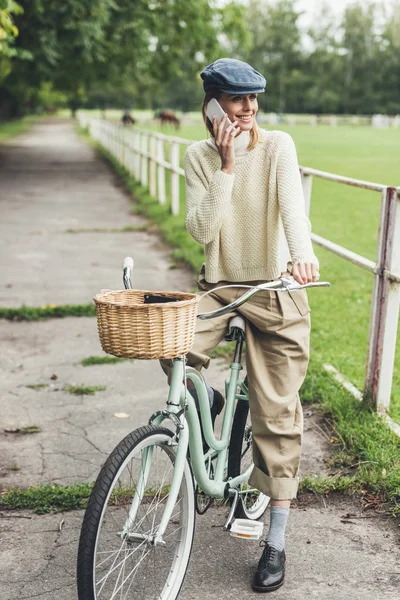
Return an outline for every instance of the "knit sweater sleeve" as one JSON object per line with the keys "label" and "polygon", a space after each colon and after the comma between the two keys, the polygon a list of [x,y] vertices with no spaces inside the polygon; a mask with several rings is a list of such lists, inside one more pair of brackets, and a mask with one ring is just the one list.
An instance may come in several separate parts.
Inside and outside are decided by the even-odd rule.
{"label": "knit sweater sleeve", "polygon": [[318,265],[318,260],[313,251],[311,239],[311,224],[306,215],[303,191],[296,150],[294,142],[289,134],[281,132],[277,163],[277,187],[279,208],[284,230],[292,260],[293,265],[300,263],[313,263]]}
{"label": "knit sweater sleeve", "polygon": [[205,178],[198,155],[189,147],[184,158],[184,166],[186,185],[186,228],[194,239],[202,244],[208,244],[218,236],[224,221],[224,217],[231,202],[234,179],[234,175],[229,175],[217,169],[209,182]]}

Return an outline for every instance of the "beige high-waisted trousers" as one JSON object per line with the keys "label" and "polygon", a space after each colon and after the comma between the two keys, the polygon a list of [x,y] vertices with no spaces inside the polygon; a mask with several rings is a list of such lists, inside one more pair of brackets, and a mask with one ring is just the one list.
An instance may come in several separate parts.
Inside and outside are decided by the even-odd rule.
{"label": "beige high-waisted trousers", "polygon": [[[303,431],[303,414],[298,392],[305,377],[309,356],[310,311],[305,290],[294,292],[259,292],[235,311],[211,320],[198,320],[194,345],[187,357],[188,364],[200,371],[202,367],[208,368],[210,360],[209,354],[223,339],[227,331],[229,319],[239,312],[246,320],[246,363],[249,387],[249,401],[253,432],[253,451],[254,467],[248,483],[274,499],[287,500],[297,497],[298,477]],[[212,311],[231,302],[247,290],[241,288],[231,288],[215,292],[203,298],[199,306],[200,312]],[[222,281],[217,284],[206,283],[202,270],[198,283],[199,290],[204,291],[230,283]],[[162,360],[160,365],[168,374],[172,365],[172,360]],[[250,285],[262,282],[242,282]]]}

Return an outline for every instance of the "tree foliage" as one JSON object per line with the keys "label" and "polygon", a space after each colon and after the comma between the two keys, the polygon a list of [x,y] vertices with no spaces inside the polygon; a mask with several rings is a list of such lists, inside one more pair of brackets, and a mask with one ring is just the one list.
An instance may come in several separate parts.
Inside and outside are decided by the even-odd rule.
{"label": "tree foliage", "polygon": [[294,0],[248,0],[246,5],[233,1],[222,5],[216,0],[62,0],[0,0],[0,116],[20,112],[51,100],[61,104],[67,98],[72,109],[82,105],[156,107],[167,106],[190,110],[198,109],[202,96],[200,70],[218,57],[228,56],[248,61],[267,78],[267,93],[259,98],[262,108],[279,112],[347,113],[400,112],[400,54],[399,50],[400,0],[394,0],[386,11],[377,3],[354,2],[347,7],[339,23],[329,8],[329,2],[321,4],[307,33],[301,29],[301,15]]}
{"label": "tree foliage", "polygon": [[15,47],[15,41],[19,33],[18,27],[15,24],[14,20],[16,15],[23,13],[23,9],[22,6],[13,0],[3,0],[0,4],[0,82],[6,78],[11,71],[11,59],[17,57],[20,59],[31,58],[30,52],[19,51]]}
{"label": "tree foliage", "polygon": [[12,69],[7,78],[5,88],[19,103],[22,97],[33,102],[41,82],[51,82],[55,89],[67,93],[73,103],[80,103],[89,91],[103,86],[116,89],[130,88],[146,95],[151,87],[157,93],[158,84],[167,83],[184,73],[193,79],[197,73],[196,53],[200,51],[205,55],[218,54],[217,32],[213,12],[207,0],[89,0],[19,0],[24,13],[14,16],[19,33],[14,46],[31,54],[33,61],[21,61],[17,55],[11,61]]}

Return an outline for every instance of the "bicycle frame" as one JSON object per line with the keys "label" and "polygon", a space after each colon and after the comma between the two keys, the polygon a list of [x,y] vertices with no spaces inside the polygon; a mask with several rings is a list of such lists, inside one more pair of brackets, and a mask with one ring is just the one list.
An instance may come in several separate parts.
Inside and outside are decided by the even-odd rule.
{"label": "bicycle frame", "polygon": [[[185,368],[185,357],[174,359],[169,395],[167,403],[168,409],[154,413],[148,422],[157,425],[162,424],[164,420],[172,419],[177,426],[177,433],[170,443],[177,446],[172,483],[154,544],[163,544],[162,539],[176,504],[183,475],[188,447],[190,451],[191,463],[196,481],[205,494],[218,498],[225,498],[227,483],[231,489],[238,486],[250,477],[251,467],[244,473],[228,481],[224,480],[227,457],[236,399],[238,395],[243,398],[243,394],[237,394],[238,385],[243,390],[243,386],[239,381],[239,373],[243,368],[240,362],[233,362],[230,368],[231,372],[226,384],[226,402],[220,439],[216,438],[213,430],[207,390],[203,376],[193,368]],[[144,494],[149,468],[148,461],[152,460],[152,451],[144,454],[136,490],[128,516],[120,535],[127,533],[135,519],[137,510]],[[194,399],[184,384],[185,378],[192,380],[198,395],[200,414],[205,439],[210,448],[206,454],[203,453],[202,437],[199,418]],[[213,479],[210,478],[206,468],[206,458],[216,457],[217,462]]]}
{"label": "bicycle frame", "polygon": [[[163,414],[157,413],[149,420],[155,424],[161,424],[168,416],[168,412],[179,416],[182,428],[178,435],[177,452],[172,483],[170,493],[158,531],[157,536],[162,538],[176,502],[182,477],[187,450],[190,449],[191,463],[196,481],[204,493],[216,498],[224,498],[228,481],[224,481],[224,475],[237,393],[239,374],[243,368],[240,363],[232,363],[230,368],[231,372],[230,376],[226,383],[226,402],[220,439],[216,438],[213,430],[207,392],[203,376],[194,369],[185,367],[185,358],[174,359],[168,402],[168,410]],[[202,438],[199,419],[194,399],[183,383],[185,376],[192,381],[198,394],[200,413],[205,440],[211,449],[204,455],[202,448]],[[233,488],[238,486],[250,477],[251,467],[246,472],[230,480],[229,487]],[[206,458],[217,455],[217,460],[214,477],[210,479],[206,466]]]}
{"label": "bicycle frame", "polygon": [[[167,409],[153,414],[149,421],[150,424],[160,425],[166,419],[172,420],[176,427],[176,434],[168,444],[177,446],[176,456],[171,486],[160,524],[152,541],[153,545],[164,544],[163,537],[176,504],[183,475],[188,448],[196,481],[205,494],[215,498],[225,498],[227,488],[235,488],[250,478],[252,466],[244,473],[224,482],[224,473],[228,451],[236,398],[247,399],[243,385],[239,380],[239,374],[242,369],[241,360],[241,341],[237,341],[234,360],[230,368],[230,376],[226,383],[226,403],[220,440],[216,439],[213,429],[206,385],[203,376],[193,368],[186,366],[186,357],[179,357],[174,359],[167,405]],[[149,463],[154,453],[146,451],[143,459],[136,491],[129,513],[121,533],[122,538],[129,530],[130,524],[134,522],[138,508],[145,490],[149,471]],[[205,319],[224,314],[241,305],[254,294],[256,289],[275,289],[280,285],[287,289],[294,285],[291,279],[285,278],[258,286],[238,286],[242,287],[251,287],[251,291],[232,303],[209,313],[203,313],[197,317]],[[200,423],[194,399],[186,387],[186,379],[190,379],[193,383],[197,393],[205,440],[211,449],[204,455]],[[217,456],[217,461],[213,479],[210,478],[206,468],[206,459]],[[130,288],[130,273],[131,265],[124,261],[124,282],[126,288]],[[296,284],[297,289],[310,286],[317,287],[329,285],[328,283],[315,283],[302,286]],[[242,392],[236,392],[239,384]]]}

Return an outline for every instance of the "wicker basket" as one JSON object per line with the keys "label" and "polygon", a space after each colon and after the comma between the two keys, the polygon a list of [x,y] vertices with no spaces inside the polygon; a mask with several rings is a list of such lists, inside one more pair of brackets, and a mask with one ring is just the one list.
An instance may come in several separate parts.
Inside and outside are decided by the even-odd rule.
{"label": "wicker basket", "polygon": [[[179,292],[153,292],[134,290],[124,290],[120,291],[108,291],[97,294],[94,298],[96,309],[98,329],[102,348],[107,353],[119,357],[146,359],[173,358],[187,354],[193,344],[199,298],[194,294]],[[144,304],[144,295],[148,293],[171,297],[179,298],[179,302],[170,302],[154,304]]]}

